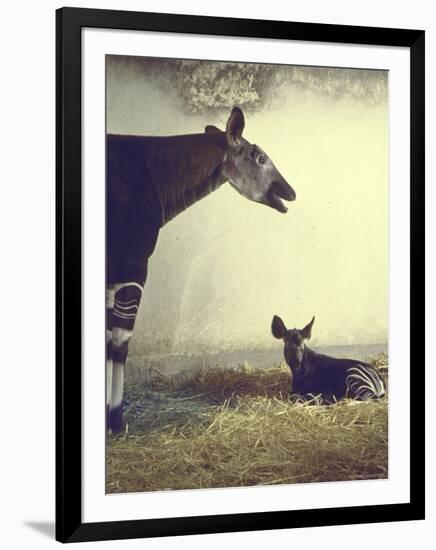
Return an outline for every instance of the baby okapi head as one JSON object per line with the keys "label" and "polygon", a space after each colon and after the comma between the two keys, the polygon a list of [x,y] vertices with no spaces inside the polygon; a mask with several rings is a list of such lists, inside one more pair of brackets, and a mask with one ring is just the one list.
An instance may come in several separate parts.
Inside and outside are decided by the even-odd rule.
{"label": "baby okapi head", "polygon": [[274,314],[272,322],[272,333],[275,338],[284,340],[284,355],[287,363],[293,372],[298,371],[301,367],[303,362],[305,346],[305,340],[311,339],[311,333],[315,318],[315,317],[302,329],[287,329],[282,319]]}

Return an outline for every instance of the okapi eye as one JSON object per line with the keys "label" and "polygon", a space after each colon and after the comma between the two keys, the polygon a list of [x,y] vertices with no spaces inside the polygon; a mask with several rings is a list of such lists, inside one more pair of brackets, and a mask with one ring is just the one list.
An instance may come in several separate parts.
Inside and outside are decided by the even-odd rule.
{"label": "okapi eye", "polygon": [[261,154],[261,155],[258,156],[258,162],[262,165],[264,165],[266,161],[266,160],[265,156]]}

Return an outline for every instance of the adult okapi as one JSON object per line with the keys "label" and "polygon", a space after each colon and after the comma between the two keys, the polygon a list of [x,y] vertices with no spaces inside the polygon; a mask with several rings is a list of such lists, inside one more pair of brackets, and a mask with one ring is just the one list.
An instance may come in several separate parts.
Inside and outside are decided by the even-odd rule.
{"label": "adult okapi", "polygon": [[284,354],[286,361],[292,372],[292,387],[293,393],[304,396],[308,395],[312,396],[319,395],[325,400],[329,402],[346,397],[352,398],[361,401],[373,398],[382,398],[385,394],[385,388],[382,378],[371,365],[362,361],[333,357],[316,353],[307,346],[305,341],[310,339],[315,318],[302,329],[287,329],[282,319],[275,315],[273,318],[271,327],[273,336],[278,339],[282,339],[284,343]]}
{"label": "adult okapi", "polygon": [[224,132],[213,126],[207,126],[203,134],[162,137],[147,137],[120,135],[107,135],[107,357],[106,374],[107,428],[118,433],[123,427],[122,406],[125,364],[129,345],[147,274],[148,260],[154,251],[160,228],[190,206],[227,182],[246,198],[269,206],[283,213],[288,211],[281,199],[293,201],[297,195],[281,175],[263,150],[242,137],[245,122],[242,110],[235,107],[231,113]]}

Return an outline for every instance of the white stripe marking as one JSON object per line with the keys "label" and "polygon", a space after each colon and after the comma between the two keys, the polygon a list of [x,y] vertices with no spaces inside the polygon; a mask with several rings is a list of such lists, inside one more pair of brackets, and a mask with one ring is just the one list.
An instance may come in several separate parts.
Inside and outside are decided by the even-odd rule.
{"label": "white stripe marking", "polygon": [[113,408],[120,406],[122,403],[123,396],[124,376],[124,365],[120,363],[114,362],[113,366],[112,387],[112,391],[110,407]]}
{"label": "white stripe marking", "polygon": [[360,365],[357,367],[353,367],[347,370],[348,375],[346,379],[346,384],[351,391],[354,392],[356,397],[366,399],[373,396],[377,397],[381,397],[384,395],[385,391],[383,382],[376,371],[368,366]]}
{"label": "white stripe marking", "polygon": [[115,288],[115,293],[116,293],[123,288],[130,286],[133,286],[138,287],[142,294],[143,288],[140,284],[139,284],[136,282],[126,282],[128,283],[124,283],[116,284],[114,288]]}
{"label": "white stripe marking", "polygon": [[108,309],[112,309],[114,305],[114,300],[115,292],[114,288],[110,287],[109,286],[106,290],[106,308]]}
{"label": "white stripe marking", "polygon": [[114,308],[117,309],[122,309],[126,310],[135,309],[137,312],[138,310],[138,304],[125,306],[124,305],[120,305],[120,303],[116,301],[115,302]]}
{"label": "white stripe marking", "polygon": [[120,318],[125,319],[135,319],[137,315],[137,313],[129,314],[125,314],[116,310],[113,310],[113,315]]}
{"label": "white stripe marking", "polygon": [[112,331],[113,342],[113,346],[115,347],[119,347],[126,342],[127,342],[131,339],[132,335],[132,331],[122,328],[118,327],[114,327]]}

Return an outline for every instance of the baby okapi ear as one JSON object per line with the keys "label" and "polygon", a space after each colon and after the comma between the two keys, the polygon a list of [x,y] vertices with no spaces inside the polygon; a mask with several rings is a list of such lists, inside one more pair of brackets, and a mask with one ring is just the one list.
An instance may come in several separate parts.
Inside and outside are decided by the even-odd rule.
{"label": "baby okapi ear", "polygon": [[229,118],[227,122],[226,128],[226,132],[227,140],[230,146],[235,146],[239,145],[245,125],[245,121],[243,113],[241,109],[237,107],[234,107]]}
{"label": "baby okapi ear", "polygon": [[307,325],[300,331],[304,339],[310,339],[311,337],[311,333],[312,329],[315,319],[315,317],[314,316],[308,325]]}
{"label": "baby okapi ear", "polygon": [[272,325],[271,327],[273,336],[276,338],[280,339],[285,337],[287,332],[286,326],[285,325],[281,318],[275,315],[274,316],[272,321]]}
{"label": "baby okapi ear", "polygon": [[220,131],[216,126],[211,125],[207,125],[205,128],[205,133],[207,134],[211,134],[222,133],[221,129]]}

